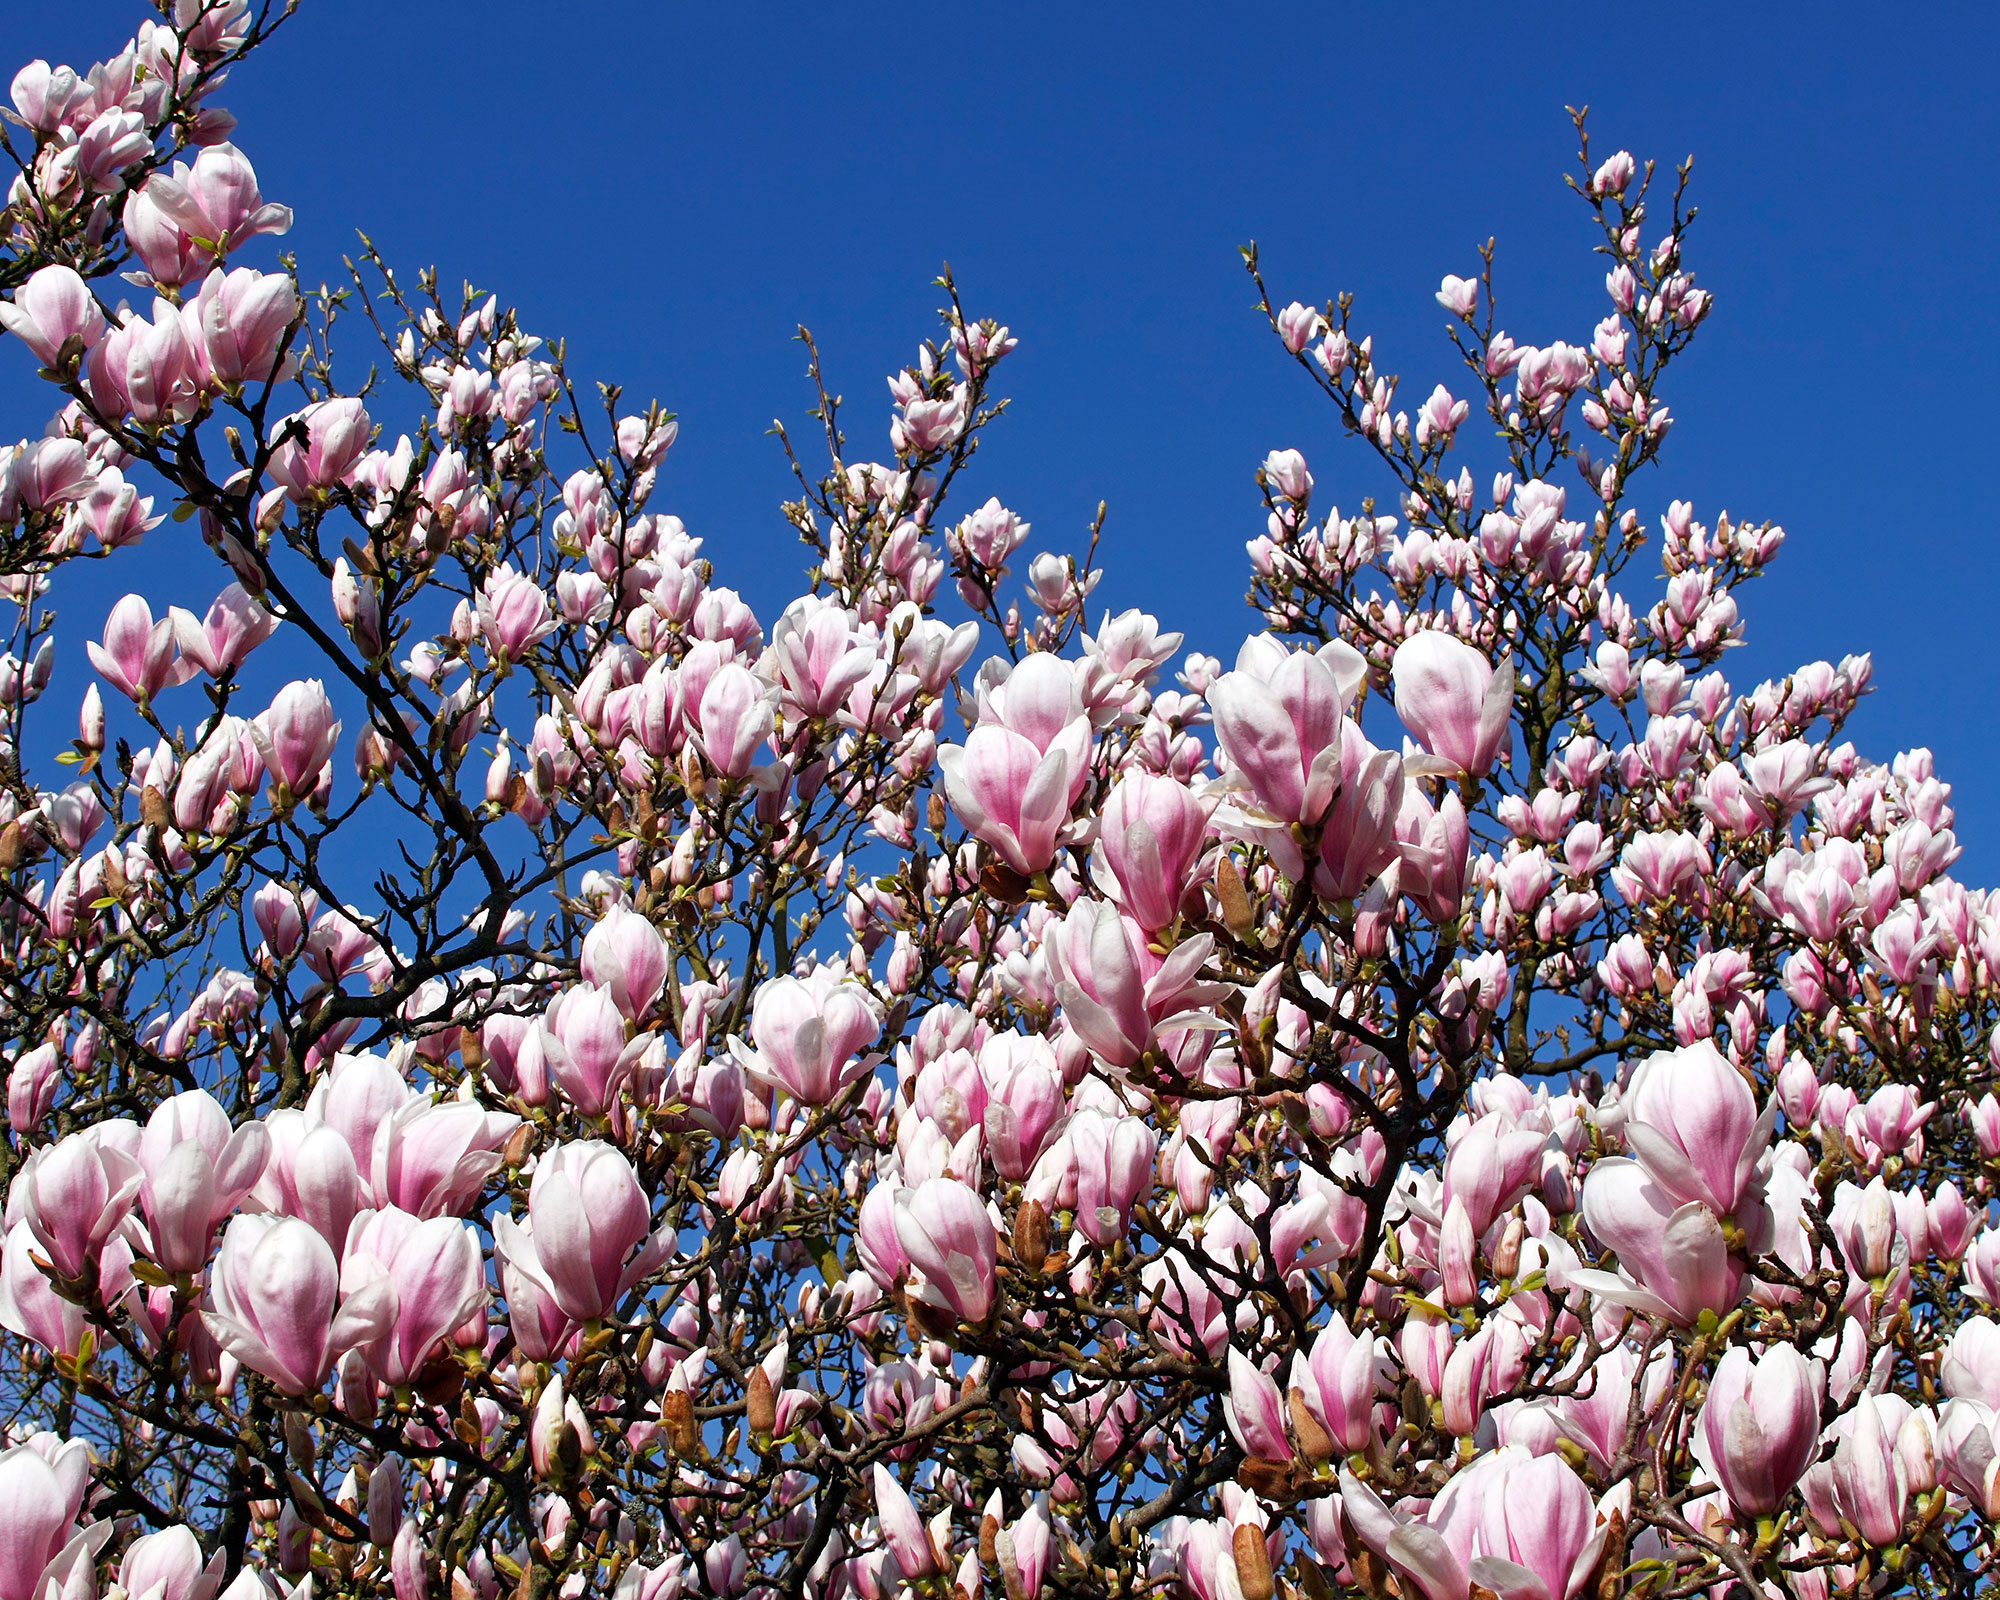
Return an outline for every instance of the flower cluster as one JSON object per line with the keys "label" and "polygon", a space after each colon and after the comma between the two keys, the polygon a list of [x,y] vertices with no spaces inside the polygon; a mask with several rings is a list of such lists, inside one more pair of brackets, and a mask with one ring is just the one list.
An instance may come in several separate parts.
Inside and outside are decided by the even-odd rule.
{"label": "flower cluster", "polygon": [[[762,618],[654,497],[677,430],[669,413],[584,404],[559,353],[499,302],[408,290],[371,254],[356,277],[382,381],[343,391],[328,350],[339,297],[237,259],[289,224],[205,95],[270,29],[245,0],[172,0],[121,55],[82,74],[36,62],[12,86],[35,149],[7,200],[0,325],[62,397],[48,432],[0,461],[0,584],[15,621],[0,673],[0,1012],[8,1129],[0,1150],[0,1600],[585,1599],[1170,1596],[1209,1600],[1971,1593],[2000,1562],[2000,1230],[1988,1221],[2000,1128],[2000,900],[1955,881],[1951,794],[1922,749],[1870,761],[1841,731],[1871,675],[1865,656],[1737,685],[1718,666],[1782,531],[1667,504],[1653,582],[1631,484],[1669,432],[1663,382],[1710,306],[1684,262],[1690,211],[1622,152],[1574,180],[1609,260],[1608,311],[1582,342],[1522,347],[1495,324],[1490,267],[1438,290],[1471,383],[1405,414],[1351,305],[1264,307],[1279,342],[1402,489],[1398,516],[1319,510],[1302,452],[1266,458],[1251,597],[1264,622],[1225,665],[1142,612],[1085,611],[1102,576],[1083,553],[1041,552],[1002,500],[945,508],[988,425],[1013,334],[948,300],[943,337],[891,378],[885,460],[852,460],[812,358],[829,459],[784,512],[814,556],[804,594]],[[66,650],[91,671],[72,730],[42,723],[58,646],[51,598],[143,536],[178,540],[206,613],[127,593]],[[1452,457],[1481,406],[1499,437],[1489,494]],[[147,315],[108,301],[123,268],[153,296]]]}

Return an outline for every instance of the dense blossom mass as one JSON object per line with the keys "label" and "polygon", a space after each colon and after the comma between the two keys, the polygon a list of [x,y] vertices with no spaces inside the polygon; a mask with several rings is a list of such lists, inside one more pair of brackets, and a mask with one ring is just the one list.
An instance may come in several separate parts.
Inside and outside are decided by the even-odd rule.
{"label": "dense blossom mass", "polygon": [[[2000,1234],[1987,1215],[2000,1138],[2000,901],[1955,882],[1951,795],[1923,749],[1870,760],[1842,732],[1871,675],[1866,656],[1732,684],[1743,588],[1780,550],[1782,530],[1657,495],[1669,371],[1711,309],[1689,268],[1685,179],[1583,145],[1574,187],[1605,282],[1578,342],[1519,343],[1498,322],[1488,255],[1436,291],[1461,365],[1410,409],[1346,300],[1280,306],[1247,256],[1272,334],[1390,492],[1343,513],[1293,448],[1260,464],[1250,635],[1226,662],[1115,601],[1090,554],[1035,553],[1029,524],[969,479],[1014,336],[944,291],[943,335],[889,380],[892,420],[852,447],[811,353],[823,471],[785,439],[809,570],[800,598],[760,618],[678,517],[649,507],[677,424],[577,381],[501,302],[404,282],[370,251],[346,291],[307,288],[276,253],[292,213],[265,197],[214,91],[279,19],[247,0],[165,0],[126,47],[84,72],[35,60],[12,80],[0,360],[51,397],[47,432],[0,454],[0,1020],[8,1130],[0,1152],[0,1600],[584,1600],[1039,1600],[1294,1600],[1971,1594],[2000,1561]],[[207,609],[123,593],[121,551],[166,540]]]}

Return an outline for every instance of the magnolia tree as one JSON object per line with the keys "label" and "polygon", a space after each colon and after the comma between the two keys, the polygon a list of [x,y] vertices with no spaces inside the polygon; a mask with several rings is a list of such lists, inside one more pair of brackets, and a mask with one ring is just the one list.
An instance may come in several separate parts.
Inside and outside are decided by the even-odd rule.
{"label": "magnolia tree", "polygon": [[[1578,342],[1520,345],[1499,327],[1486,265],[1438,290],[1461,365],[1410,413],[1348,302],[1262,304],[1276,340],[1399,496],[1343,516],[1291,449],[1263,461],[1251,585],[1260,628],[1224,663],[1139,612],[1103,609],[1089,555],[1026,554],[1030,528],[967,474],[1015,338],[950,303],[857,453],[813,362],[820,439],[784,515],[810,549],[801,597],[760,619],[652,496],[675,422],[577,381],[507,308],[362,260],[351,292],[308,291],[263,236],[285,232],[212,92],[279,19],[243,0],[169,0],[123,50],[83,72],[35,61],[13,79],[0,355],[55,415],[0,460],[0,554],[12,647],[0,676],[0,1021],[7,1057],[0,1324],[0,1600],[291,1600],[393,1592],[398,1600],[1180,1596],[1187,1600],[1970,1593],[1993,1576],[2000,1480],[2000,1234],[1985,1223],[1999,1132],[2000,904],[1954,881],[1950,794],[1921,749],[1878,763],[1842,739],[1868,658],[1732,684],[1741,587],[1779,551],[1780,528],[1637,499],[1669,430],[1666,375],[1711,308],[1687,267],[1685,181],[1583,146],[1575,188],[1607,296]],[[142,534],[215,599],[200,616],[104,584]]]}

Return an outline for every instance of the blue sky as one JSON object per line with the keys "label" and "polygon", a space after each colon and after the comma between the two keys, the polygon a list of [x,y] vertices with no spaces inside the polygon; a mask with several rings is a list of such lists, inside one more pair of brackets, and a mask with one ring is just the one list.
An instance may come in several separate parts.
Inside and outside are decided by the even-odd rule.
{"label": "blue sky", "polygon": [[[1588,101],[1601,149],[1696,161],[1694,269],[1719,306],[1666,396],[1680,424],[1636,501],[1651,520],[1671,498],[1785,524],[1791,539],[1772,576],[1744,596],[1751,642],[1728,663],[1740,686],[1812,658],[1872,649],[1879,685],[1854,730],[1870,755],[1928,743],[1957,791],[1965,878],[2000,878],[1991,438],[2000,103],[1988,84],[2000,28],[1969,6],[1917,10],[1543,7],[1195,8],[530,5],[508,0],[304,0],[299,17],[223,94],[269,196],[294,205],[304,274],[331,278],[362,227],[394,263],[497,289],[538,332],[567,337],[572,371],[657,396],[683,420],[655,505],[679,513],[767,620],[788,595],[801,550],[775,511],[789,484],[768,423],[805,424],[799,321],[818,334],[857,457],[887,451],[885,377],[934,326],[936,268],[948,259],[972,310],[1008,321],[1023,342],[1004,373],[1017,404],[978,461],[971,504],[993,492],[1035,524],[1034,548],[1071,544],[1101,497],[1110,503],[1101,601],[1152,609],[1199,647],[1226,654],[1246,630],[1244,542],[1261,522],[1251,473],[1270,447],[1304,449],[1324,504],[1354,505],[1383,485],[1257,322],[1236,247],[1255,237],[1276,292],[1316,302],[1347,288],[1412,405],[1451,372],[1432,289],[1496,235],[1502,320],[1520,341],[1581,340],[1602,311],[1601,269],[1561,175],[1574,153],[1564,105]],[[128,0],[0,0],[12,53],[86,64],[120,45],[144,13]],[[180,581],[165,527],[63,631],[65,666],[123,588]],[[17,435],[46,414],[15,362],[0,413]]]}

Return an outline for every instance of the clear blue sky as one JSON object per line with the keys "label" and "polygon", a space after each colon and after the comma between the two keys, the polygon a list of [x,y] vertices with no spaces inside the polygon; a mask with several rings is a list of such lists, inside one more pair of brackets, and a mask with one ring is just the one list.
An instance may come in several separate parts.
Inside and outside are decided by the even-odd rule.
{"label": "clear blue sky", "polygon": [[[433,263],[519,304],[531,328],[568,337],[573,371],[657,396],[683,419],[656,506],[679,512],[768,621],[800,559],[774,508],[789,486],[768,423],[805,421],[797,321],[813,326],[849,410],[854,453],[886,452],[884,378],[934,326],[932,276],[949,259],[973,310],[1009,321],[1023,342],[1005,372],[1018,406],[981,455],[971,492],[999,494],[1053,544],[1080,531],[1100,497],[1110,503],[1103,601],[1144,606],[1219,653],[1245,632],[1243,542],[1261,522],[1251,472],[1272,446],[1306,450],[1324,502],[1352,506],[1381,484],[1253,317],[1236,246],[1255,237],[1277,290],[1312,302],[1349,288],[1412,405],[1449,369],[1433,287],[1497,235],[1503,323],[1522,341],[1581,340],[1602,311],[1601,272],[1560,175],[1573,155],[1564,104],[1588,101],[1602,149],[1697,160],[1694,265],[1719,307],[1667,394],[1680,426],[1637,501],[1651,519],[1671,497],[1785,524],[1792,538],[1773,576],[1746,595],[1751,644],[1729,661],[1740,687],[1806,659],[1872,649],[1879,685],[1855,731],[1870,754],[1929,743],[1957,793],[1968,880],[2000,878],[1992,429],[2000,100],[1990,87],[2000,28],[1976,8],[1470,7],[949,7],[476,3],[460,0],[306,0],[277,43],[223,92],[269,196],[296,206],[295,247],[309,276],[331,276],[360,226],[404,269]],[[87,64],[128,36],[144,11],[126,0],[0,0],[10,53]],[[12,363],[0,416],[15,432],[41,425]],[[165,527],[123,575],[173,584]],[[102,606],[64,631],[66,662]]]}

